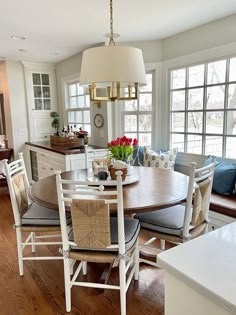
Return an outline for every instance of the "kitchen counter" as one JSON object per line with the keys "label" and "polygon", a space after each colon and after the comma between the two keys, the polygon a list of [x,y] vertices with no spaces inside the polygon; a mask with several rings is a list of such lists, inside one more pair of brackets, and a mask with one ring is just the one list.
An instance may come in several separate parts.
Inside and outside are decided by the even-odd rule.
{"label": "kitchen counter", "polygon": [[100,147],[91,145],[88,145],[87,154],[85,154],[85,146],[79,146],[73,143],[68,146],[62,146],[52,145],[48,139],[44,141],[30,142],[26,142],[26,160],[27,170],[30,182],[36,181],[46,177],[54,174],[55,170],[66,171],[90,168],[92,167],[92,161],[96,159],[102,159],[107,157],[107,148]]}
{"label": "kitchen counter", "polygon": [[[51,151],[57,153],[65,155],[69,155],[76,154],[85,153],[85,149],[84,146],[77,146],[73,145],[65,146],[58,146],[52,145],[50,141],[48,140],[44,140],[46,141],[28,142],[25,143],[25,144],[43,149]],[[93,150],[105,149],[106,148],[92,145],[88,145],[88,151]]]}
{"label": "kitchen counter", "polygon": [[187,314],[216,315],[236,314],[236,274],[235,270],[236,262],[236,222],[234,222],[214,231],[164,252],[159,255],[159,263],[166,272],[165,277],[166,302],[165,309],[165,315],[180,314],[184,315]]}

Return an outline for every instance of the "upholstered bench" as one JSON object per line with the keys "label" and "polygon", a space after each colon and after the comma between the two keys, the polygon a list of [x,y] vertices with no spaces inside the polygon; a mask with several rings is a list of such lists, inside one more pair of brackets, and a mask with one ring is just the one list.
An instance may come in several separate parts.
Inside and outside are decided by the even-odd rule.
{"label": "upholstered bench", "polygon": [[[220,194],[216,192],[212,192],[210,204],[210,212],[209,216],[211,222],[213,222],[212,226],[218,225],[219,226],[229,223],[236,219],[236,195],[226,195]],[[174,170],[188,175],[190,162],[195,161],[198,167],[202,167],[208,156],[179,152],[178,151],[175,162]],[[145,148],[139,145],[134,152],[134,165],[144,165],[151,161],[149,166],[155,167],[156,160],[155,153],[152,152],[153,156],[151,155],[150,150],[147,152],[145,152]],[[236,160],[228,159],[218,158],[219,161],[229,164],[232,163],[236,164]],[[220,185],[222,186],[222,179],[221,174],[218,174],[218,180]],[[229,179],[229,175],[233,174],[227,174],[227,180]]]}
{"label": "upholstered bench", "polygon": [[236,195],[226,196],[218,194],[219,193],[212,192],[210,203],[210,210],[224,215],[229,216],[236,219]]}

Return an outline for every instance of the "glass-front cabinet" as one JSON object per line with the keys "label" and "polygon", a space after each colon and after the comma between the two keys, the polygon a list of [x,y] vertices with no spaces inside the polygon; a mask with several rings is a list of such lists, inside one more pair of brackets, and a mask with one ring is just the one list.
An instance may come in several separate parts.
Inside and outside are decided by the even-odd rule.
{"label": "glass-front cabinet", "polygon": [[50,112],[54,111],[58,111],[56,100],[55,73],[55,69],[53,65],[38,64],[25,62],[22,62],[25,70],[25,78],[27,95],[28,115],[29,119],[30,135],[30,141],[33,141],[49,139],[51,134],[54,132],[51,126],[51,121]]}
{"label": "glass-front cabinet", "polygon": [[34,102],[35,110],[51,110],[51,99],[49,74],[47,73],[32,73],[32,78],[34,97]]}

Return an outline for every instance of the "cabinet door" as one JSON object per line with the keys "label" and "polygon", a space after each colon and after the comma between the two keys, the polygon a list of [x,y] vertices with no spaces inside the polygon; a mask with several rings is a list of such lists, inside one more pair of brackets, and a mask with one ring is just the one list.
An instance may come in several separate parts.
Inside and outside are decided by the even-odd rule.
{"label": "cabinet door", "polygon": [[44,65],[27,63],[23,63],[25,70],[25,78],[28,104],[28,108],[30,132],[30,141],[43,140],[49,138],[54,131],[51,125],[52,118],[50,116],[51,111],[58,111],[56,104],[55,85],[55,71],[53,67]]}

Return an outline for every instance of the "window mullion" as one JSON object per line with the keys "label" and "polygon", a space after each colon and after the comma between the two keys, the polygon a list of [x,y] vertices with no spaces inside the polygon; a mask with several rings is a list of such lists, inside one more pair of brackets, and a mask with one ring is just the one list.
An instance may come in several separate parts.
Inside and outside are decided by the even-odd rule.
{"label": "window mullion", "polygon": [[222,146],[223,144],[222,152],[222,156],[225,157],[226,155],[226,143],[227,127],[228,105],[228,98],[229,80],[229,74],[230,60],[229,57],[226,61],[226,79],[225,90],[224,107],[224,114],[223,131],[223,137]]}

